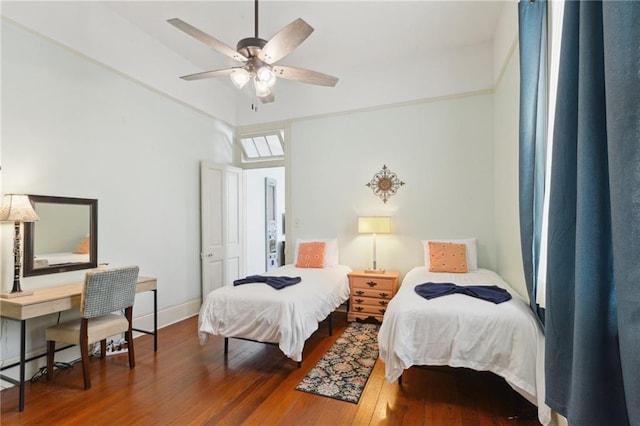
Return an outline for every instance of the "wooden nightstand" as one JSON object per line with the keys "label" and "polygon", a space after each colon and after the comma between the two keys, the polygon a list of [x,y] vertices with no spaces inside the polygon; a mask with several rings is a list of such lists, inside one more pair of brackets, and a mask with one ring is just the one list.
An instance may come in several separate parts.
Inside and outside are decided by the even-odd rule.
{"label": "wooden nightstand", "polygon": [[348,274],[350,287],[350,301],[347,316],[348,321],[373,319],[382,322],[386,308],[390,300],[396,293],[398,288],[399,272],[392,271],[388,271],[381,273],[367,273],[362,270],[356,270]]}

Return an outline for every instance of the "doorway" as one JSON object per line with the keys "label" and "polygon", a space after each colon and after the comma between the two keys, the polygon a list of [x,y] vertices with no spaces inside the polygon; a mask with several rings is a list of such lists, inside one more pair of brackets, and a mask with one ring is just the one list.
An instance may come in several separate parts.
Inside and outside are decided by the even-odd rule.
{"label": "doorway", "polygon": [[[270,168],[243,169],[245,217],[245,271],[246,275],[260,274],[273,267],[284,264],[285,224],[285,167],[268,167]],[[273,204],[268,203],[271,193],[273,197]]]}

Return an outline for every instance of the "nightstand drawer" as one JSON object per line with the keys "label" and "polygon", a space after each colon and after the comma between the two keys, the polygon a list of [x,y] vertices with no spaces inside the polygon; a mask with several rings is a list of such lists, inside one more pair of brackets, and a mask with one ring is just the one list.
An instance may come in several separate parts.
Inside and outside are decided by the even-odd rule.
{"label": "nightstand drawer", "polygon": [[361,305],[357,305],[355,306],[351,306],[350,312],[358,314],[371,314],[383,316],[386,311],[386,307],[379,306]]}
{"label": "nightstand drawer", "polygon": [[381,323],[383,319],[383,315],[373,315],[365,313],[357,313],[350,311],[347,316],[347,319],[349,322],[358,320],[362,321],[366,321],[372,319],[372,318]]}
{"label": "nightstand drawer", "polygon": [[377,277],[353,277],[351,283],[353,289],[371,289],[388,291],[390,292],[394,290],[394,285],[395,281],[393,279],[389,279]]}
{"label": "nightstand drawer", "polygon": [[361,288],[353,288],[351,294],[352,296],[367,297],[371,297],[385,299],[390,299],[394,295],[392,290],[379,289]]}
{"label": "nightstand drawer", "polygon": [[369,306],[386,308],[389,302],[389,299],[382,299],[373,297],[351,296],[351,302],[350,302],[352,306],[365,305]]}

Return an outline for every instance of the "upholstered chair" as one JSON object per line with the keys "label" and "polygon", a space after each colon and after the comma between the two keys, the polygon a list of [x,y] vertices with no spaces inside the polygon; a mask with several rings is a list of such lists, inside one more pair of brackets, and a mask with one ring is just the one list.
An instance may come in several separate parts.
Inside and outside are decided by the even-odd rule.
{"label": "upholstered chair", "polygon": [[[56,342],[79,345],[81,352],[81,357],[85,389],[89,389],[91,385],[89,373],[89,345],[96,342],[101,342],[101,358],[106,355],[106,338],[124,332],[127,344],[130,370],[135,367],[134,348],[132,330],[133,307],[139,270],[138,266],[130,266],[121,268],[93,271],[86,274],[82,293],[80,318],[57,324],[46,329],[47,351],[47,381],[52,378]],[[124,311],[124,316],[120,313],[116,311]]]}

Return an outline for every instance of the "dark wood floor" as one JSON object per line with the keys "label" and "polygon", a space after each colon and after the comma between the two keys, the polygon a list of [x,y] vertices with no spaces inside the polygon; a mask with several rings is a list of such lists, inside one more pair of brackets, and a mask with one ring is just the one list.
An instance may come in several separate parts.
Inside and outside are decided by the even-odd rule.
{"label": "dark wood floor", "polygon": [[518,395],[501,379],[489,373],[480,373],[463,369],[415,367],[405,372],[403,386],[384,381],[384,363],[379,359],[359,403],[353,404],[297,391],[295,387],[347,326],[344,314],[336,314],[334,321],[334,335],[328,336],[326,323],[306,342],[302,367],[283,356],[278,347],[231,339],[228,357],[224,358],[222,338],[212,336],[208,344],[200,347],[197,335],[197,317],[189,319],[159,330],[159,352],[153,353],[151,335],[135,339],[136,365],[134,370],[128,370],[126,354],[91,360],[92,389],[82,390],[82,376],[80,363],[71,370],[57,372],[53,382],[43,380],[26,385],[26,407],[22,413],[17,410],[18,391],[15,387],[1,391],[1,425],[36,424],[107,425],[117,424],[158,425],[345,425],[498,425],[538,425],[535,408]]}

